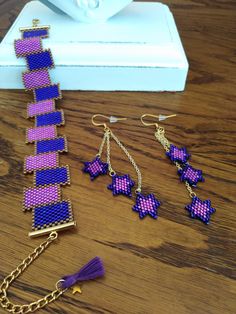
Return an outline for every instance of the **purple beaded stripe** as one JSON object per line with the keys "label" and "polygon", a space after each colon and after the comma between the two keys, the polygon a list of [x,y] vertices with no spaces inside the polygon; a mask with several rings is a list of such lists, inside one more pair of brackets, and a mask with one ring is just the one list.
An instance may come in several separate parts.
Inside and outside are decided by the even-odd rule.
{"label": "purple beaded stripe", "polygon": [[60,186],[58,185],[48,185],[50,186],[42,187],[32,187],[24,189],[23,208],[23,210],[28,210],[32,209],[37,206],[49,204],[59,201],[61,196]]}
{"label": "purple beaded stripe", "polygon": [[46,86],[51,84],[51,81],[49,75],[48,70],[43,69],[43,70],[32,71],[30,72],[26,72],[22,74],[23,82],[26,90],[30,90],[41,87]]}
{"label": "purple beaded stripe", "polygon": [[53,152],[60,152],[58,153],[68,152],[68,146],[67,139],[65,136],[61,136],[53,139],[39,141],[35,142],[35,154],[39,154]]}
{"label": "purple beaded stripe", "polygon": [[29,71],[32,71],[42,69],[48,69],[53,68],[55,67],[54,63],[50,49],[46,50],[44,50],[37,53],[32,54],[28,54],[26,57],[27,67]]}
{"label": "purple beaded stripe", "polygon": [[72,206],[70,200],[62,200],[62,201],[55,203],[52,204],[35,207],[32,212],[32,220],[33,230],[39,230],[48,228],[57,225],[63,224],[73,220]]}
{"label": "purple beaded stripe", "polygon": [[52,99],[61,99],[62,97],[62,95],[60,89],[60,84],[53,84],[48,86],[42,87],[40,87],[34,90],[33,89],[34,97],[35,102],[47,100]]}
{"label": "purple beaded stripe", "polygon": [[57,131],[56,126],[53,125],[47,126],[31,128],[27,129],[26,134],[26,143],[31,143],[35,141],[39,141],[48,139],[52,139],[57,137]]}
{"label": "purple beaded stripe", "polygon": [[27,107],[27,117],[29,118],[37,116],[35,115],[40,115],[42,114],[51,112],[55,110],[55,101],[52,99],[48,100],[33,103],[29,103]]}
{"label": "purple beaded stripe", "polygon": [[40,170],[44,169],[57,167],[59,164],[59,157],[57,152],[52,152],[50,153],[41,154],[29,156],[28,155],[25,159],[24,166],[24,173],[30,173],[37,170]]}
{"label": "purple beaded stripe", "polygon": [[39,37],[43,38],[47,38],[49,36],[49,32],[48,31],[49,27],[48,26],[44,26],[46,27],[43,27],[35,29],[29,29],[21,31],[22,33],[22,37],[25,38],[35,38],[33,37],[41,38]]}
{"label": "purple beaded stripe", "polygon": [[68,165],[65,166],[38,170],[34,172],[34,186],[44,186],[56,184],[63,185],[70,185],[70,174]]}
{"label": "purple beaded stripe", "polygon": [[37,127],[49,125],[53,125],[60,126],[65,124],[64,111],[62,110],[55,110],[55,111],[47,113],[41,115],[37,115],[35,118],[35,126]]}
{"label": "purple beaded stripe", "polygon": [[14,44],[16,56],[18,57],[22,57],[27,55],[29,54],[36,53],[42,51],[42,43],[40,38],[31,38],[29,39],[23,39],[15,40]]}

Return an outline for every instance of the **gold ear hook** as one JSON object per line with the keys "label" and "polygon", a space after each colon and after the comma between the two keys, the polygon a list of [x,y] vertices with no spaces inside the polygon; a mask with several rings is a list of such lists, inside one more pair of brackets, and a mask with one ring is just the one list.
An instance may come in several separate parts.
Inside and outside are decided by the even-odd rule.
{"label": "gold ear hook", "polygon": [[144,118],[147,117],[159,118],[158,117],[157,115],[147,114],[143,114],[141,117],[141,121],[145,126],[149,126],[154,125],[157,127],[158,127],[158,124],[156,123],[150,123],[144,122]]}
{"label": "gold ear hook", "polygon": [[144,114],[141,117],[141,121],[145,126],[149,126],[154,125],[157,127],[158,127],[158,123],[154,122],[156,123],[148,123],[144,121],[145,116],[146,117],[151,117],[159,119],[157,120],[159,121],[163,121],[168,118],[175,117],[176,115],[177,114],[173,114],[168,116],[160,114],[160,115]]}
{"label": "gold ear hook", "polygon": [[106,125],[106,123],[97,123],[93,120],[98,117],[102,117],[108,119],[109,119],[109,117],[101,114],[95,114],[94,116],[93,114],[91,121],[92,119],[92,124],[96,126],[102,126],[103,124],[104,128],[108,127]]}
{"label": "gold ear hook", "polygon": [[96,126],[104,126],[104,128],[108,128],[107,127],[106,123],[97,123],[95,122],[95,118],[100,117],[108,119],[110,123],[114,123],[121,120],[127,120],[127,118],[123,117],[125,118],[118,118],[114,116],[107,116],[100,114],[95,114],[94,116],[93,114],[91,121],[92,119],[92,124]]}

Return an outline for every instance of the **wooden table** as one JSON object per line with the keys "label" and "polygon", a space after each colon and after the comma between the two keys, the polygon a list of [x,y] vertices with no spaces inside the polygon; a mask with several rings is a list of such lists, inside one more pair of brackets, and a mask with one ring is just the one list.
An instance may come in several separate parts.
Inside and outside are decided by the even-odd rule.
{"label": "wooden table", "polygon": [[[61,158],[61,164],[69,163],[71,170],[71,186],[63,189],[63,195],[72,200],[75,218],[78,224],[77,230],[66,232],[60,235],[58,243],[53,245],[15,282],[10,290],[10,296],[15,302],[28,303],[44,295],[53,289],[56,281],[64,275],[75,271],[95,255],[102,257],[106,270],[106,278],[87,283],[82,286],[83,293],[74,295],[69,292],[39,313],[87,313],[186,314],[195,313],[228,314],[236,312],[235,251],[236,224],[235,205],[235,92],[235,31],[236,5],[231,1],[167,1],[174,14],[190,64],[190,69],[186,90],[182,93],[132,93],[64,92],[59,107],[65,110],[66,126],[61,132],[69,137],[69,153]],[[26,103],[32,99],[30,94],[17,90],[0,90],[0,216],[0,262],[0,281],[5,276],[40,243],[41,239],[30,240],[27,235],[31,224],[31,213],[23,214],[21,210],[22,187],[32,185],[32,176],[24,176],[22,172],[24,156],[32,153],[32,145],[24,145],[25,129],[32,124],[24,118]],[[95,113],[122,116],[127,116],[128,120],[112,125],[114,132],[127,147],[142,171],[144,193],[154,193],[162,202],[157,221],[147,218],[141,221],[131,209],[134,200],[123,197],[114,198],[105,186],[110,182],[109,177],[100,177],[94,183],[82,172],[83,162],[90,160],[95,155],[102,136],[102,129],[91,126],[90,117]],[[216,210],[209,227],[197,220],[190,219],[184,207],[190,200],[183,185],[176,174],[176,168],[170,164],[153,135],[154,129],[142,126],[139,119],[143,113],[158,114],[168,114],[177,113],[177,117],[163,122],[168,138],[179,146],[185,145],[192,154],[191,162],[194,167],[202,169],[205,175],[205,183],[200,183],[196,191],[201,199],[211,199]],[[0,1],[0,25],[2,38],[26,1]],[[131,174],[135,179],[135,173],[123,154],[114,146],[113,151],[113,163],[115,168]]]}

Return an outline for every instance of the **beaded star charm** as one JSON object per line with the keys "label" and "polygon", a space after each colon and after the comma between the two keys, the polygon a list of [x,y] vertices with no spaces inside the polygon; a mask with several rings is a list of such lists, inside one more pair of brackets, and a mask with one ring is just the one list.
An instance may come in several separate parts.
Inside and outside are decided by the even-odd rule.
{"label": "beaded star charm", "polygon": [[[111,177],[111,183],[106,187],[112,191],[113,196],[124,195],[130,198],[132,197],[132,190],[135,185],[135,183],[132,179],[129,174],[122,174],[118,175],[112,167],[110,157],[111,145],[110,147],[110,142],[112,139],[125,154],[130,162],[133,166],[137,174],[138,180],[138,185],[136,191],[135,191],[137,195],[135,204],[133,207],[133,211],[138,213],[141,220],[148,215],[152,218],[156,219],[158,215],[157,209],[160,205],[160,203],[153,194],[144,195],[141,193],[142,179],[141,173],[138,167],[133,158],[128,151],[111,130],[105,123],[99,124],[94,122],[94,118],[99,116],[110,120],[110,124],[126,118],[107,117],[99,114],[92,116],[92,123],[97,126],[102,125],[104,126],[104,135],[100,146],[99,151],[95,158],[90,162],[85,162],[83,170],[85,173],[89,173],[91,180],[94,180],[97,176],[106,174],[108,173]],[[107,158],[106,162],[101,161],[101,157],[105,143],[107,147]]]}
{"label": "beaded star charm", "polygon": [[134,211],[139,213],[139,216],[142,220],[145,216],[150,215],[152,218],[157,219],[158,215],[158,211],[157,210],[160,205],[161,205],[159,201],[155,198],[154,194],[149,194],[146,196],[138,192],[136,200],[136,204],[132,207]]}
{"label": "beaded star charm", "polygon": [[178,170],[178,172],[180,175],[180,180],[184,182],[187,182],[192,186],[196,187],[198,182],[204,182],[204,177],[203,179],[202,171],[194,168],[188,164],[185,164],[182,168]]}
{"label": "beaded star charm", "polygon": [[89,173],[90,175],[91,180],[93,180],[100,175],[104,175],[107,174],[108,170],[108,164],[104,162],[102,162],[99,156],[97,156],[90,162],[86,162],[84,163],[84,167],[83,171],[86,173]]}
{"label": "beaded star charm", "polygon": [[199,219],[208,225],[210,219],[210,215],[214,213],[215,209],[211,207],[211,203],[209,200],[205,201],[201,201],[193,190],[194,186],[195,188],[199,182],[204,182],[202,171],[191,166],[189,162],[190,155],[185,147],[180,148],[170,143],[165,136],[165,132],[164,128],[160,126],[156,123],[148,123],[144,122],[144,118],[148,116],[155,118],[157,118],[161,121],[177,115],[164,116],[164,115],[155,116],[155,115],[144,114],[141,118],[142,123],[147,126],[151,125],[155,125],[156,127],[155,137],[163,147],[166,151],[166,155],[177,168],[177,171],[180,176],[180,181],[185,183],[187,189],[192,200],[191,204],[186,206],[186,208],[189,212],[191,217]]}
{"label": "beaded star charm", "polygon": [[130,177],[128,174],[127,174],[120,176],[119,176],[115,174],[115,175],[112,176],[112,183],[108,185],[108,189],[112,191],[113,193],[113,195],[118,195],[122,194],[128,196],[128,197],[132,197],[132,187],[134,187],[135,183]]}
{"label": "beaded star charm", "polygon": [[215,209],[211,207],[211,201],[209,200],[202,201],[197,197],[196,196],[192,198],[192,203],[186,206],[186,208],[189,212],[191,217],[194,218],[198,218],[204,222],[204,223],[209,224],[210,219],[210,215],[214,213],[215,211]]}
{"label": "beaded star charm", "polygon": [[179,148],[172,144],[170,144],[169,150],[166,154],[170,159],[173,162],[186,163],[190,156],[187,151],[185,147],[181,148]]}

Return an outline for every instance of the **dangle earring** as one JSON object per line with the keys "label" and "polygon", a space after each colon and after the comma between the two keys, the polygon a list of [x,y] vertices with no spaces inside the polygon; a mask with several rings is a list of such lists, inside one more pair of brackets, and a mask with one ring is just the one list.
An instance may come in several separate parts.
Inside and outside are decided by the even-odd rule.
{"label": "dangle earring", "polygon": [[163,147],[166,152],[166,156],[174,163],[178,170],[177,171],[180,176],[180,180],[185,183],[186,188],[189,193],[189,195],[192,200],[191,204],[190,204],[185,207],[189,212],[192,218],[197,218],[208,224],[210,220],[210,215],[217,211],[211,207],[211,201],[207,200],[203,201],[197,197],[196,193],[192,190],[194,186],[195,188],[198,182],[203,182],[204,180],[202,175],[202,171],[194,168],[187,162],[190,156],[185,147],[179,148],[175,145],[171,144],[165,136],[165,129],[156,123],[148,123],[144,121],[144,117],[149,117],[158,118],[159,121],[163,121],[168,118],[176,116],[176,114],[167,116],[163,115],[159,115],[145,114],[141,118],[141,122],[146,126],[154,125],[156,128],[155,136],[157,140]]}
{"label": "dangle earring", "polygon": [[[154,194],[143,195],[141,192],[142,188],[142,176],[140,171],[136,163],[133,158],[125,147],[114,134],[108,126],[104,123],[96,123],[94,118],[101,117],[108,119],[110,123],[114,123],[120,120],[126,120],[126,118],[118,118],[113,116],[109,117],[99,114],[97,114],[92,117],[92,121],[93,125],[98,126],[104,126],[104,134],[98,153],[95,157],[91,162],[85,162],[83,171],[90,174],[91,181],[100,175],[103,175],[109,173],[113,181],[106,187],[111,190],[114,196],[122,194],[129,197],[132,197],[132,188],[134,187],[135,183],[131,178],[129,174],[118,175],[114,169],[112,168],[110,155],[111,151],[110,141],[113,140],[118,146],[125,154],[135,170],[137,175],[137,179],[138,183],[135,191],[136,195],[136,201],[133,207],[133,211],[138,212],[141,219],[148,215],[155,219],[157,218],[158,214],[157,210],[161,203],[155,198]],[[106,162],[102,162],[101,158],[105,144],[106,144]]]}

